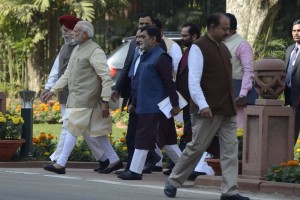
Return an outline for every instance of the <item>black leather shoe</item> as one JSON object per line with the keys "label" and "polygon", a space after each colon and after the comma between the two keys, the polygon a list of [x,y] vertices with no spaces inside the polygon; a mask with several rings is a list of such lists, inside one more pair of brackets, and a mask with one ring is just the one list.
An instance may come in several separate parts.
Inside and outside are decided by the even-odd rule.
{"label": "black leather shoe", "polygon": [[123,168],[123,163],[121,159],[118,163],[112,163],[108,165],[105,169],[99,171],[99,173],[106,174],[108,174],[112,172],[113,171],[115,171],[119,169]]}
{"label": "black leather shoe", "polygon": [[54,160],[52,161],[50,162],[52,163],[44,164],[43,167],[45,167],[49,165],[55,164],[57,162]]}
{"label": "black leather shoe", "polygon": [[44,170],[52,172],[59,174],[65,174],[66,172],[65,171],[65,167],[61,168],[57,168],[53,166],[55,165],[52,164],[50,165],[48,165],[44,167]]}
{"label": "black leather shoe", "polygon": [[239,194],[234,194],[236,195],[228,196],[222,195],[220,199],[223,200],[250,200],[250,198],[249,197],[245,197]]}
{"label": "black leather shoe", "polygon": [[123,170],[115,171],[115,173],[116,175],[120,175],[128,171],[130,169],[127,169]]}
{"label": "black leather shoe", "polygon": [[108,159],[104,161],[100,161],[99,159],[98,163],[99,161],[99,165],[97,169],[96,167],[94,170],[96,172],[100,172],[98,171],[103,170],[108,167],[109,163],[110,163]]}
{"label": "black leather shoe", "polygon": [[142,174],[140,174],[133,172],[129,170],[125,172],[119,175],[118,174],[118,178],[125,180],[142,180]]}
{"label": "black leather shoe", "polygon": [[169,181],[166,181],[164,191],[165,195],[171,198],[175,198],[177,192],[177,188],[171,185]]}
{"label": "black leather shoe", "polygon": [[151,174],[152,172],[152,166],[151,166],[147,164],[144,166],[142,173],[143,171],[143,174]]}
{"label": "black leather shoe", "polygon": [[154,150],[150,150],[148,153],[147,158],[145,165],[143,169],[143,173],[147,174],[151,174],[157,162],[158,162],[162,159],[161,158]]}
{"label": "black leather shoe", "polygon": [[162,172],[163,170],[164,169],[160,166],[154,166],[152,169],[153,172]]}
{"label": "black leather shoe", "polygon": [[169,169],[164,171],[163,170],[163,174],[168,176],[172,173],[172,169]]}
{"label": "black leather shoe", "polygon": [[200,175],[206,175],[206,173],[202,172],[193,171],[189,176],[187,179],[187,180],[192,181],[193,181]]}

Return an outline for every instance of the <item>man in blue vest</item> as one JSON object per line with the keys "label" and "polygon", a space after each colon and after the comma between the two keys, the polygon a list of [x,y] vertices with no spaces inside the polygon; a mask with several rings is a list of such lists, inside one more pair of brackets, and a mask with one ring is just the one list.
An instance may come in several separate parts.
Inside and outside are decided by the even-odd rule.
{"label": "man in blue vest", "polygon": [[129,170],[118,176],[120,178],[124,180],[142,180],[142,173],[148,152],[155,148],[156,138],[158,134],[158,130],[160,119],[164,117],[157,104],[167,97],[169,97],[172,106],[171,115],[174,116],[180,112],[178,101],[178,96],[176,92],[176,86],[172,76],[172,61],[170,57],[160,46],[161,34],[159,28],[152,26],[141,27],[141,31],[136,41],[140,43],[140,48],[143,52],[138,59],[140,64],[136,64],[133,70],[133,80],[131,84],[131,88],[135,88],[136,93],[131,104],[128,108],[134,108],[138,118],[136,133],[134,144],[135,144],[135,149]]}

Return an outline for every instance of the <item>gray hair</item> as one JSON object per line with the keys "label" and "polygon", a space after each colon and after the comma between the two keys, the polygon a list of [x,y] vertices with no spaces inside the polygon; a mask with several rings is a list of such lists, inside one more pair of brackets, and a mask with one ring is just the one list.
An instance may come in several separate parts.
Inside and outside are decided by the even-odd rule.
{"label": "gray hair", "polygon": [[92,38],[94,35],[94,28],[92,24],[90,22],[86,21],[80,21],[75,25],[79,25],[81,26],[81,30],[82,32],[86,32],[89,38]]}

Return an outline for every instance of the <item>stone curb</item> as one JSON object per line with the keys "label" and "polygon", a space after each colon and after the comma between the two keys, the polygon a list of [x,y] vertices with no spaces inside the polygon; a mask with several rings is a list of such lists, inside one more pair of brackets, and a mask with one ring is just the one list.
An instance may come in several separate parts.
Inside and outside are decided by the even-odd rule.
{"label": "stone curb", "polygon": [[[48,164],[51,162],[49,161],[19,161],[15,162],[0,162],[0,168],[43,168],[43,165]],[[67,165],[66,166],[67,168],[71,168],[88,169],[93,169],[98,166],[98,162],[84,162],[68,161]]]}
{"label": "stone curb", "polygon": [[[247,178],[240,176],[239,175],[238,181],[239,191],[246,191],[255,193],[259,193],[274,194],[276,193],[291,197],[300,197],[300,184],[286,183],[267,181],[255,179]],[[198,176],[195,181],[194,185],[203,186],[207,186],[220,187],[222,182],[222,177],[220,176]]]}

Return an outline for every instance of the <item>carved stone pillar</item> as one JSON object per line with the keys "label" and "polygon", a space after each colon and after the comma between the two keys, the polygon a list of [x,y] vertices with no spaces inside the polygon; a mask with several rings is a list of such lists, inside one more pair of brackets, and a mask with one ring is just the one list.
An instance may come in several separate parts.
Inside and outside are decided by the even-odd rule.
{"label": "carved stone pillar", "polygon": [[254,106],[247,106],[244,111],[244,127],[243,150],[243,166],[242,175],[251,176],[261,179],[266,175],[268,169],[273,165],[293,159],[294,138],[294,113],[291,107],[284,107],[284,101],[277,99],[284,89],[285,85],[285,67],[282,60],[269,58],[271,59],[261,59],[254,64],[255,80],[255,87],[262,99],[257,99]]}

